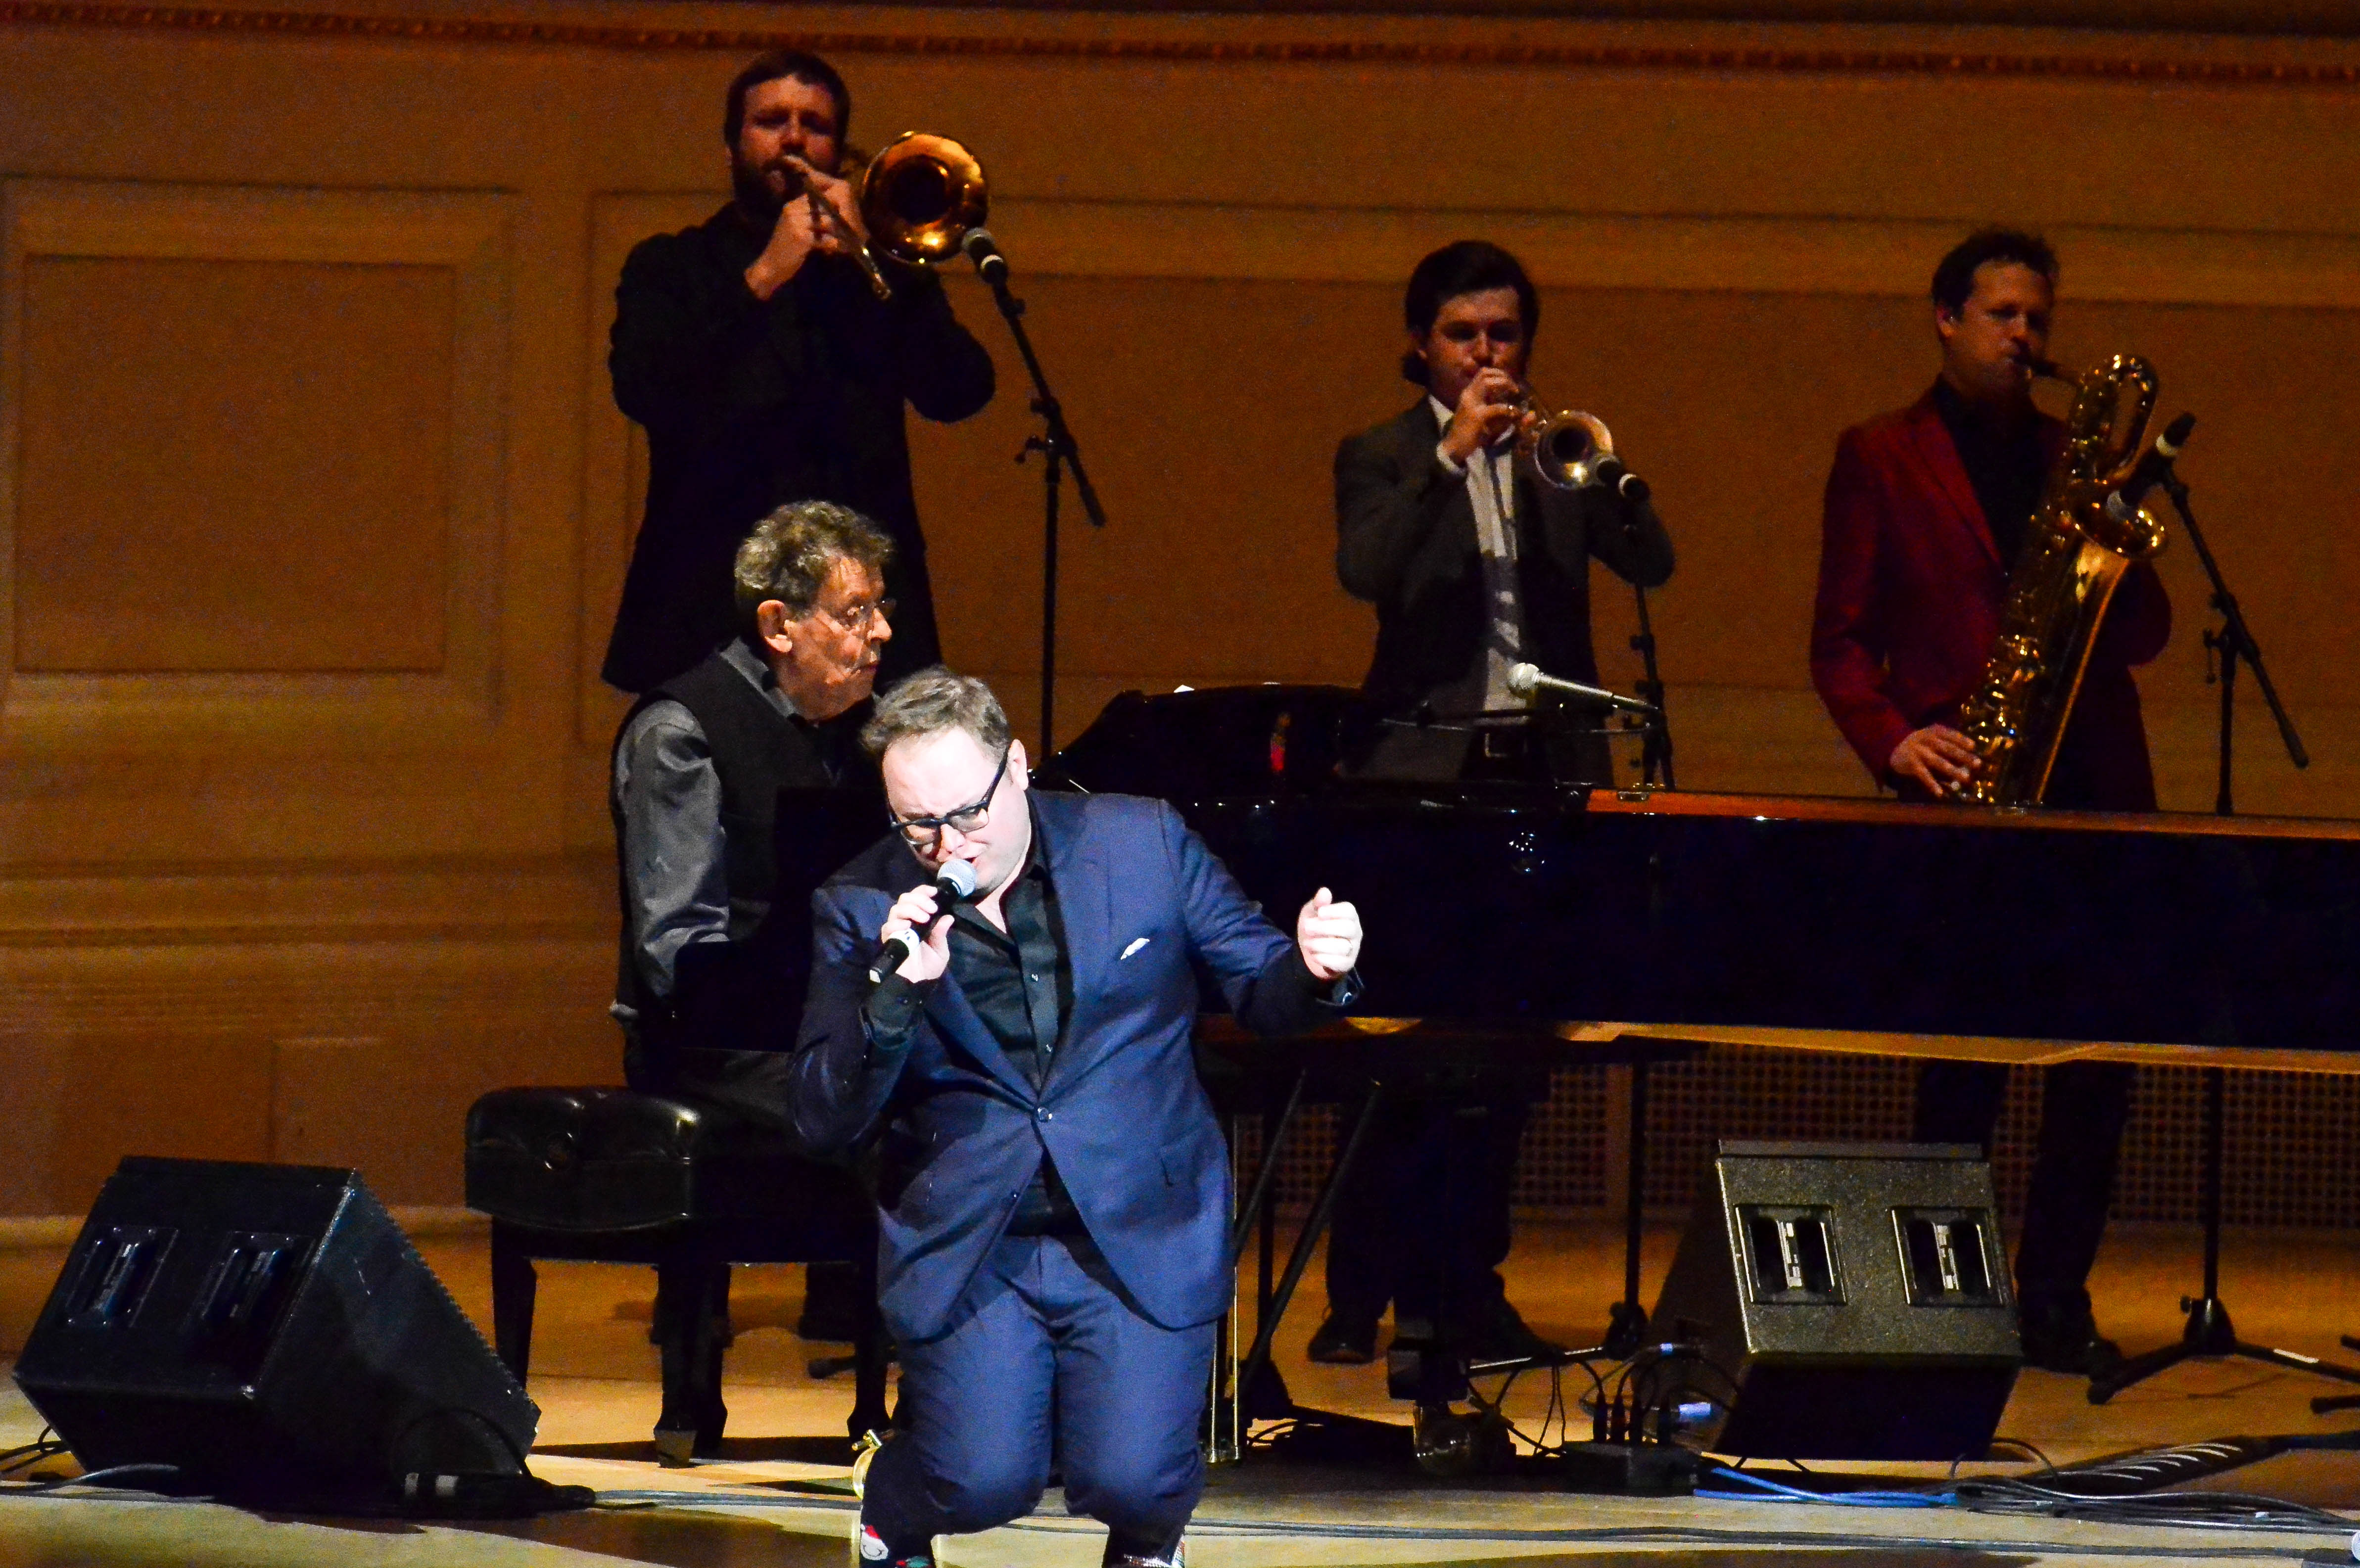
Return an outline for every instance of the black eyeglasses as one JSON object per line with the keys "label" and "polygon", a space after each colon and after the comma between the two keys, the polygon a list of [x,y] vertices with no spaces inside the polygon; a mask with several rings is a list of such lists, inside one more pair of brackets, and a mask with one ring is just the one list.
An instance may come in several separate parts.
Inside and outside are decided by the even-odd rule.
{"label": "black eyeglasses", "polygon": [[1012,746],[1012,740],[1004,748],[989,784],[978,801],[940,816],[893,818],[890,823],[913,848],[930,849],[939,844],[943,828],[947,827],[967,835],[984,827],[989,822],[991,802],[1004,776]]}

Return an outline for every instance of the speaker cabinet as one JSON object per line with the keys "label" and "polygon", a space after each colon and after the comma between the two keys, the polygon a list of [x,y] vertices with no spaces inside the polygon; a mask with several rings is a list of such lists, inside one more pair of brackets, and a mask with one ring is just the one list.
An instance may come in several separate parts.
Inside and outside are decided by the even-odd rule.
{"label": "speaker cabinet", "polygon": [[1722,1141],[1652,1317],[1651,1338],[1699,1344],[1708,1370],[1688,1376],[1688,1398],[1712,1401],[1706,1446],[1718,1453],[1760,1457],[1946,1460],[1983,1454],[2007,1401],[2022,1357],[1988,1161],[1972,1146]]}
{"label": "speaker cabinet", "polygon": [[385,1498],[405,1473],[521,1475],[540,1413],[391,1219],[350,1170],[138,1158],[126,1159],[100,1193],[14,1370],[18,1386],[87,1469],[159,1463],[179,1468],[181,1486],[249,1502],[314,1503]]}

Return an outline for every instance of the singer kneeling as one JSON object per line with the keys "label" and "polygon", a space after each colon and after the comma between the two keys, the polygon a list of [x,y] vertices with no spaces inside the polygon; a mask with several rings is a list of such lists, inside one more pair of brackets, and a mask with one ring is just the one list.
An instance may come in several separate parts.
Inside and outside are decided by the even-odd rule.
{"label": "singer kneeling", "polygon": [[[1242,1021],[1263,1034],[1301,1030],[1349,1000],[1361,935],[1357,911],[1321,888],[1301,910],[1289,942],[1168,806],[1148,799],[1032,792],[1025,751],[985,684],[937,668],[913,676],[882,699],[861,738],[880,758],[895,831],[814,895],[815,964],[792,1076],[796,1126],[814,1152],[834,1154],[880,1141],[880,1302],[902,1364],[898,1430],[869,1468],[860,1526],[865,1562],[930,1565],[933,1537],[994,1528],[1033,1508],[1058,1457],[1069,1510],[1108,1524],[1107,1564],[1173,1565],[1204,1480],[1198,1442],[1218,1320],[1230,1298],[1229,1165],[1221,1132],[1196,1076],[1190,1042],[1202,965]],[[956,861],[973,873],[968,898],[943,870]]]}

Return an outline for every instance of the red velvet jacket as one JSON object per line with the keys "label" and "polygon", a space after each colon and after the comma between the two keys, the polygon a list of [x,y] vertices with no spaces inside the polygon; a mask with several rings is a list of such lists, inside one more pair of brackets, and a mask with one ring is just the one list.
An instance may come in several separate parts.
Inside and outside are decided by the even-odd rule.
{"label": "red velvet jacket", "polygon": [[[1822,545],[1810,657],[1813,681],[1839,728],[1881,785],[1894,784],[1886,764],[1905,735],[1932,723],[1953,724],[1991,655],[2005,595],[2006,571],[1969,477],[1930,393],[1913,406],[1846,430],[1840,440],[1824,501]],[[2152,810],[2155,795],[2136,687],[2129,669],[2155,659],[2169,638],[2170,604],[2152,567],[2142,563],[2125,574],[2092,657],[2046,800],[2052,804],[2121,810]],[[2052,460],[2064,442],[2062,424],[2043,417],[2042,445]]]}

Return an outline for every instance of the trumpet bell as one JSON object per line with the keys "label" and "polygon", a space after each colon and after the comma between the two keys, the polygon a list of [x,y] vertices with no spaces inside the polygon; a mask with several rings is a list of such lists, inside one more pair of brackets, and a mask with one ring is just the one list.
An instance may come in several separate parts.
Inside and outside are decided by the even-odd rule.
{"label": "trumpet bell", "polygon": [[945,136],[910,131],[894,139],[869,159],[861,179],[859,206],[873,245],[908,264],[931,265],[956,254],[967,231],[983,223],[988,212],[988,184],[980,161],[962,144]]}
{"label": "trumpet bell", "polygon": [[1539,477],[1557,488],[1579,490],[1597,482],[1599,460],[1613,454],[1612,438],[1605,423],[1595,416],[1580,410],[1566,410],[1551,415],[1536,416],[1528,423],[1519,443]]}

